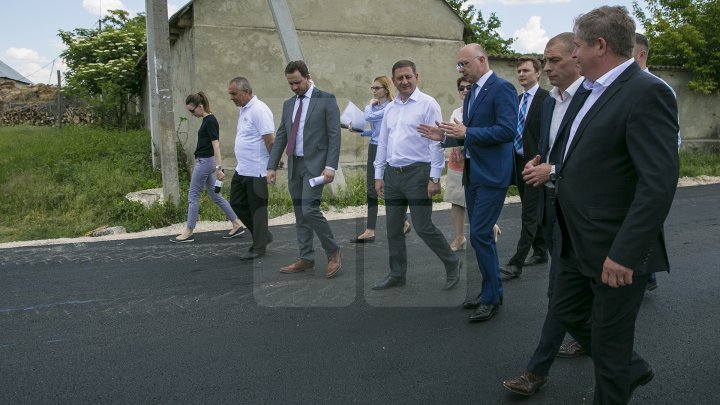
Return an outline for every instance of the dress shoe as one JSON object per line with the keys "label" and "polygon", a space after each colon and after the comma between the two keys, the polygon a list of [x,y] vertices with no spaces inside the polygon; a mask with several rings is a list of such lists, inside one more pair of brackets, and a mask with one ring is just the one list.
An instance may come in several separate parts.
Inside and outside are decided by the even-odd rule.
{"label": "dress shoe", "polygon": [[582,356],[586,354],[586,352],[583,348],[578,342],[572,339],[567,342],[561,345],[556,356],[562,358],[573,358]]}
{"label": "dress shoe", "polygon": [[[463,309],[475,309],[479,307],[481,303],[481,294],[474,298],[469,298],[465,300],[462,304]],[[504,304],[503,303],[503,297],[501,296],[499,300],[500,305]]]}
{"label": "dress shoe", "polygon": [[530,257],[524,262],[524,266],[533,266],[546,263],[548,261],[548,257],[546,256],[545,256],[534,255]]}
{"label": "dress shoe", "polygon": [[223,236],[223,238],[228,239],[239,237],[243,236],[247,230],[242,226],[237,229],[233,231],[232,230],[227,234]]}
{"label": "dress shoe", "polygon": [[504,281],[510,280],[519,277],[522,273],[522,267],[512,264],[507,264],[506,266],[499,268],[502,275],[501,279]]}
{"label": "dress shoe", "polygon": [[258,258],[265,256],[265,252],[263,251],[257,251],[253,249],[240,255],[240,260],[243,261],[251,261]]}
{"label": "dress shoe", "polygon": [[279,270],[281,273],[290,274],[301,272],[306,270],[313,269],[314,265],[314,262],[303,259],[298,259],[290,265],[283,267]]}
{"label": "dress shoe", "polygon": [[467,242],[467,240],[464,236],[462,240],[462,241],[457,244],[453,243],[455,242],[453,241],[450,246],[452,251],[455,252],[465,250]]}
{"label": "dress shoe", "polygon": [[194,235],[192,235],[188,237],[183,239],[179,238],[179,236],[172,238],[169,241],[173,243],[185,243],[194,242]]}
{"label": "dress shoe", "polygon": [[334,254],[328,258],[328,261],[326,274],[326,278],[331,278],[335,276],[341,268],[342,264],[342,255],[339,250]]}
{"label": "dress shoe", "polygon": [[650,281],[647,283],[646,290],[648,291],[652,291],[656,289],[657,289],[658,286],[657,281]]}
{"label": "dress shoe", "polygon": [[513,379],[503,382],[503,386],[514,393],[526,396],[532,396],[537,391],[545,386],[549,378],[545,376],[540,376],[526,370],[522,375]]}
{"label": "dress shoe", "polygon": [[452,270],[446,273],[446,282],[444,288],[445,290],[449,290],[455,287],[458,283],[460,278],[460,274],[463,264],[462,257],[458,257],[459,260],[457,266]]}
{"label": "dress shoe", "polygon": [[397,278],[390,276],[386,276],[383,280],[377,283],[370,288],[376,290],[383,290],[395,287],[405,286],[405,278]]}
{"label": "dress shoe", "polygon": [[499,306],[498,304],[493,305],[491,304],[480,304],[476,310],[469,316],[469,321],[474,322],[485,321],[491,319],[498,310]]}
{"label": "dress shoe", "polygon": [[643,386],[649,383],[653,379],[655,374],[653,369],[648,365],[646,371],[641,374],[636,380],[632,382],[630,386],[630,390],[628,400],[629,401],[632,399],[634,392],[639,386]]}
{"label": "dress shoe", "polygon": [[371,243],[375,241],[375,237],[373,235],[372,237],[368,237],[364,238],[357,237],[352,239],[350,239],[350,243],[356,243],[360,244],[367,243]]}

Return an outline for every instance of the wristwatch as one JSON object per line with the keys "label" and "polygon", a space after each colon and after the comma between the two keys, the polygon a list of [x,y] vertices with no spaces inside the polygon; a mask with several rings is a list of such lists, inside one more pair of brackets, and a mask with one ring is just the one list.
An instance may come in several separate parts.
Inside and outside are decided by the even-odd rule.
{"label": "wristwatch", "polygon": [[550,175],[549,176],[551,181],[554,182],[555,182],[557,177],[556,174],[555,169],[556,171],[556,167],[555,165],[551,165]]}
{"label": "wristwatch", "polygon": [[221,170],[222,168],[222,166],[218,166],[220,165],[216,166],[215,167],[216,172],[217,170]]}
{"label": "wristwatch", "polygon": [[430,180],[431,181],[436,184],[439,183],[440,179],[441,178],[435,178],[431,177]]}

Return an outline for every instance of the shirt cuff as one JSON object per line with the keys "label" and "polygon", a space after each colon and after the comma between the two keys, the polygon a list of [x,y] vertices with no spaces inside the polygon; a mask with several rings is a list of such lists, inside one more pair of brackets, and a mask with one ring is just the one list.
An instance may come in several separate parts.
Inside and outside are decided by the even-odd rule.
{"label": "shirt cuff", "polygon": [[442,169],[443,168],[431,168],[430,174],[430,178],[439,178],[441,177]]}
{"label": "shirt cuff", "polygon": [[333,172],[337,170],[336,169],[328,166],[325,166],[325,169],[332,170]]}
{"label": "shirt cuff", "polygon": [[384,168],[376,168],[375,171],[375,180],[383,180],[384,178]]}

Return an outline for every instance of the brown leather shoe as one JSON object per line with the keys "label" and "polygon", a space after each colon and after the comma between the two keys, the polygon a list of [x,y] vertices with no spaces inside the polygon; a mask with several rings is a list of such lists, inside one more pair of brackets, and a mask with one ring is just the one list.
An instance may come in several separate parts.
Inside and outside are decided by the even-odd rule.
{"label": "brown leather shoe", "polygon": [[572,339],[567,342],[562,344],[557,353],[556,357],[567,358],[573,358],[582,356],[586,354],[586,353],[582,346],[578,342]]}
{"label": "brown leather shoe", "polygon": [[526,370],[522,375],[516,378],[503,382],[504,387],[517,394],[528,396],[532,396],[537,391],[545,386],[549,378],[547,377],[540,376]]}
{"label": "brown leather shoe", "polygon": [[311,269],[314,267],[314,262],[302,259],[298,259],[290,265],[283,267],[279,270],[282,273],[289,274],[296,273]]}
{"label": "brown leather shoe", "polygon": [[328,258],[327,270],[326,274],[326,278],[331,278],[335,276],[341,268],[342,264],[342,255],[340,251],[337,251],[334,255]]}

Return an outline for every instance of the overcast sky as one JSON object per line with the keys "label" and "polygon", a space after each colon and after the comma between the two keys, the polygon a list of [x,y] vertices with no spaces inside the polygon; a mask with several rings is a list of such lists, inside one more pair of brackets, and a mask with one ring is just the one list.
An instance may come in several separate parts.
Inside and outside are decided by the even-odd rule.
{"label": "overcast sky", "polygon": [[[56,69],[65,70],[59,57],[64,47],[57,34],[60,29],[68,31],[78,28],[89,28],[97,25],[100,10],[127,9],[132,15],[145,10],[145,0],[9,0],[3,2],[2,29],[0,37],[0,59],[34,82],[56,83]],[[486,19],[493,11],[502,22],[500,32],[503,37],[518,38],[512,48],[521,53],[532,52],[541,53],[547,40],[558,33],[571,30],[574,17],[593,8],[605,4],[626,6],[632,14],[632,0],[617,0],[608,2],[589,0],[472,0],[473,4],[480,10]],[[168,0],[168,10],[171,15],[185,4],[185,0]],[[404,1],[411,5],[414,0],[387,0],[392,1]],[[347,0],[333,0],[339,3]],[[641,0],[640,4],[644,6],[645,2]]]}

